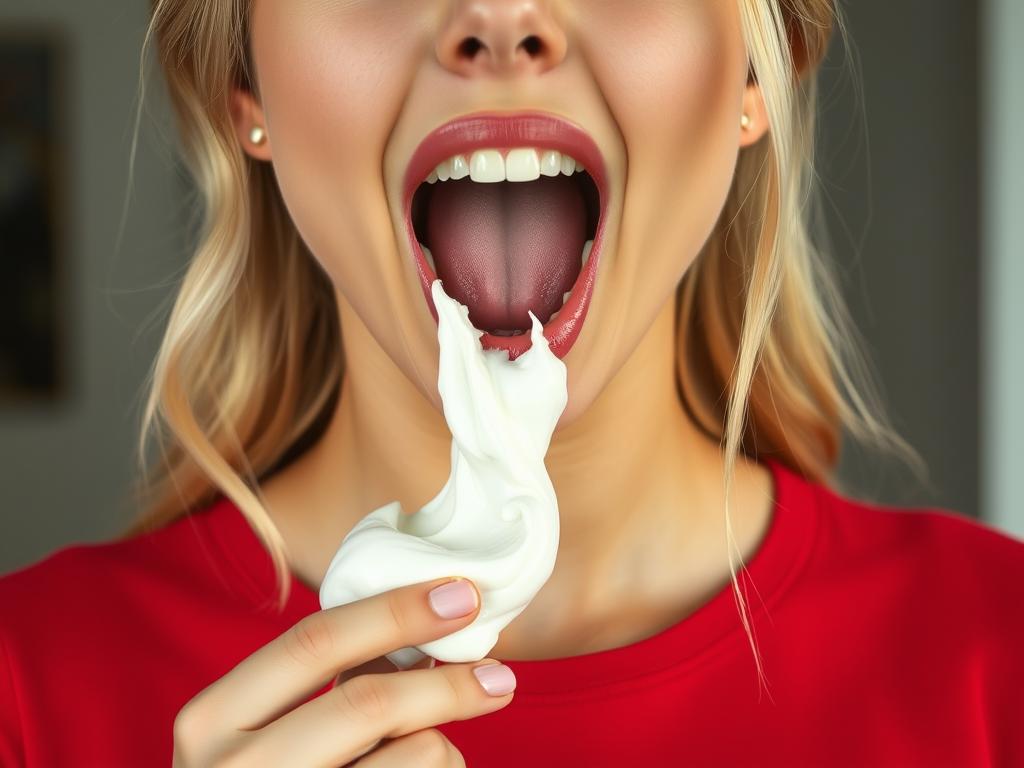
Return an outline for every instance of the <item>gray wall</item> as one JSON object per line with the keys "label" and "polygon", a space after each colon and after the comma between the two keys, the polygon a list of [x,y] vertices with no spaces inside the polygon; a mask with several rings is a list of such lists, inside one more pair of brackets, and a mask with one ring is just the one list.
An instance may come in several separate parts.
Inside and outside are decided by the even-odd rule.
{"label": "gray wall", "polygon": [[982,19],[986,40],[983,63],[985,77],[982,91],[986,118],[982,144],[984,179],[984,251],[982,293],[983,346],[982,354],[985,385],[983,389],[982,506],[985,518],[1024,539],[1024,448],[1020,445],[1024,430],[1024,343],[1022,337],[1024,322],[1024,158],[1021,136],[1024,128],[1024,86],[1020,83],[1024,72],[1024,4],[1019,0],[989,0]]}
{"label": "gray wall", "polygon": [[[120,251],[114,253],[126,190],[140,46],[146,22],[146,3],[130,0],[97,3],[60,0],[5,0],[0,7],[0,25],[15,29],[42,25],[63,35],[68,45],[67,122],[63,129],[69,145],[67,247],[60,264],[63,311],[61,331],[67,356],[68,389],[63,401],[0,409],[0,572],[29,563],[66,542],[100,540],[123,526],[128,514],[125,492],[134,470],[132,451],[135,431],[137,390],[155,350],[157,328],[141,329],[166,295],[166,289],[152,288],[180,265],[183,251],[179,241],[180,183],[167,156],[156,153],[148,130],[143,136],[136,166],[135,189]],[[161,119],[160,98],[153,100],[156,122]]]}
{"label": "gray wall", "polygon": [[977,129],[976,3],[906,0],[898,3],[844,3],[854,55],[859,52],[862,94],[857,91],[843,63],[842,49],[834,44],[823,72],[823,173],[831,206],[828,217],[835,251],[853,315],[866,339],[894,425],[927,462],[930,485],[923,485],[900,464],[866,455],[851,444],[846,447],[840,473],[866,497],[897,504],[945,506],[970,515],[978,515],[978,293],[979,265]]}
{"label": "gray wall", "polygon": [[[856,319],[869,342],[896,424],[928,460],[935,491],[919,488],[907,473],[881,467],[851,449],[844,454],[842,472],[864,495],[895,503],[938,504],[973,515],[979,511],[978,305],[979,263],[975,10],[973,2],[911,0],[895,4],[847,3],[852,35],[863,55],[864,98],[870,130],[868,143],[858,130],[854,94],[833,55],[825,71],[825,157],[822,167],[836,212],[830,215],[836,250]],[[0,573],[28,563],[67,542],[101,540],[120,528],[129,514],[124,493],[131,477],[140,383],[155,350],[162,324],[149,321],[167,298],[166,282],[184,265],[180,177],[152,127],[168,121],[155,98],[156,119],[145,120],[132,205],[121,251],[114,253],[125,186],[139,48],[144,30],[146,3],[135,0],[72,4],[63,0],[6,0],[0,13],[0,24],[35,18],[66,29],[73,71],[70,87],[71,210],[65,278],[71,374],[70,396],[56,407],[42,406],[0,412]],[[1022,241],[1021,220],[1009,214],[1022,209],[1020,149],[1010,143],[1010,127],[1024,125],[1019,88],[1015,100],[1004,100],[1024,73],[1019,53],[1011,50],[1008,24],[990,24],[1001,36],[1002,87],[995,131],[1003,151],[1013,152],[1018,172],[989,179],[988,194],[1001,184],[1017,196],[994,207],[990,248],[1001,270],[989,274],[989,290],[1002,288],[986,337],[1007,347],[1022,319],[1010,293],[1024,288],[1020,262],[1012,262],[1009,243]],[[1010,423],[1022,434],[1020,405],[1011,401],[1010,386],[1024,371],[1019,354],[1011,366],[990,363],[985,370],[1002,378],[990,385],[1002,404],[987,416],[990,491],[985,508],[995,522],[1018,525],[1004,510],[1024,511],[1010,480],[1015,460]],[[1018,24],[1023,7],[1015,0],[991,0]],[[1001,154],[989,157],[989,166],[999,166]]]}

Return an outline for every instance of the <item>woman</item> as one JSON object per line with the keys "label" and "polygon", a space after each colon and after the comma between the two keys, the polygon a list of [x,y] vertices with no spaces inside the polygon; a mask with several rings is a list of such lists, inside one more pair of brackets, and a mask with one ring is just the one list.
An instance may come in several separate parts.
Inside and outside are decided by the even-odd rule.
{"label": "woman", "polygon": [[[944,510],[898,510],[855,501],[828,484],[843,432],[914,458],[884,423],[847,352],[848,328],[837,293],[808,236],[815,74],[835,20],[831,0],[679,0],[366,2],[157,0],[151,31],[178,115],[186,156],[203,197],[205,224],[156,361],[142,433],[162,452],[157,474],[145,477],[144,517],[120,542],[68,548],[1,581],[0,762],[11,764],[314,766],[709,765],[1010,765],[1024,762],[1024,739],[1010,727],[1024,704],[1021,682],[1023,544]],[[436,325],[426,287],[435,272],[469,311],[487,347],[522,352],[525,309],[541,307],[546,335],[568,369],[569,399],[545,459],[560,503],[561,541],[554,573],[483,661],[393,670],[383,654],[447,635],[474,620],[480,594],[459,573],[320,612],[316,591],[342,538],[368,512],[394,499],[413,511],[435,494],[447,476],[449,435],[439,403]],[[440,166],[422,172],[422,151]]]}

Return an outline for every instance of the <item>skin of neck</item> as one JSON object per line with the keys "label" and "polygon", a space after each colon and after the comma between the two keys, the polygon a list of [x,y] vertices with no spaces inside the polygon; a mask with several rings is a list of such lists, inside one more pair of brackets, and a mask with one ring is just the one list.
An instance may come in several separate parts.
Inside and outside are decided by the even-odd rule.
{"label": "skin of neck", "polygon": [[[528,607],[507,627],[492,654],[506,659],[564,655],[629,642],[674,622],[730,583],[724,525],[723,457],[717,441],[699,429],[684,410],[676,387],[675,311],[668,301],[639,344],[598,397],[577,419],[555,430],[545,462],[559,502],[560,542],[554,572]],[[294,574],[316,591],[344,535],[367,513],[397,499],[408,514],[435,497],[449,475],[451,435],[442,414],[392,362],[339,293],[346,371],[333,417],[324,435],[313,447],[262,485],[269,512],[288,546]],[[766,468],[739,456],[730,505],[735,537],[746,560],[763,536],[771,513],[771,479]],[[614,621],[631,611],[633,622]]]}

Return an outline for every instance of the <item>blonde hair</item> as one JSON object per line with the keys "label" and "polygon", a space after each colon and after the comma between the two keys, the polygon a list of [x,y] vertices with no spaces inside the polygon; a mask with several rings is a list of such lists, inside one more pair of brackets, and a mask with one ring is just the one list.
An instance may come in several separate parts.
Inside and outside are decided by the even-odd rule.
{"label": "blonde hair", "polygon": [[[143,512],[124,537],[151,530],[227,495],[241,511],[269,550],[278,579],[280,607],[289,599],[290,579],[286,547],[261,501],[260,482],[284,466],[319,438],[331,417],[343,374],[344,360],[332,283],[297,235],[267,164],[248,159],[236,139],[226,97],[231,84],[247,85],[247,0],[156,0],[142,59],[154,40],[178,119],[185,159],[201,195],[204,217],[195,252],[172,309],[160,350],[151,369],[138,446],[141,478],[135,493]],[[678,382],[682,402],[697,425],[724,445],[725,525],[734,595],[762,680],[763,670],[732,555],[736,547],[729,516],[729,491],[738,454],[770,456],[815,482],[832,483],[843,431],[921,466],[920,458],[887,424],[840,293],[812,241],[817,70],[834,26],[842,27],[832,0],[738,0],[751,73],[762,87],[771,129],[761,141],[741,151],[732,186],[714,232],[678,287]],[[151,474],[145,450],[150,438],[162,459]]]}

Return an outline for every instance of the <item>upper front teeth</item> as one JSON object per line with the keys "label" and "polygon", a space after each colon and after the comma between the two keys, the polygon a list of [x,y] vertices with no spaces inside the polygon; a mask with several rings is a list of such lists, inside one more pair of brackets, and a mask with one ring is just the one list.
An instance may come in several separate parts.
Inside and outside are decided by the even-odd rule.
{"label": "upper front teeth", "polygon": [[462,179],[468,175],[472,181],[485,183],[505,181],[513,182],[537,180],[542,175],[553,177],[560,173],[568,176],[585,170],[584,166],[570,156],[554,150],[539,150],[532,148],[518,148],[510,150],[504,157],[497,149],[483,149],[474,151],[467,160],[464,155],[456,155],[441,163],[431,172],[426,181],[432,184],[439,180]]}

